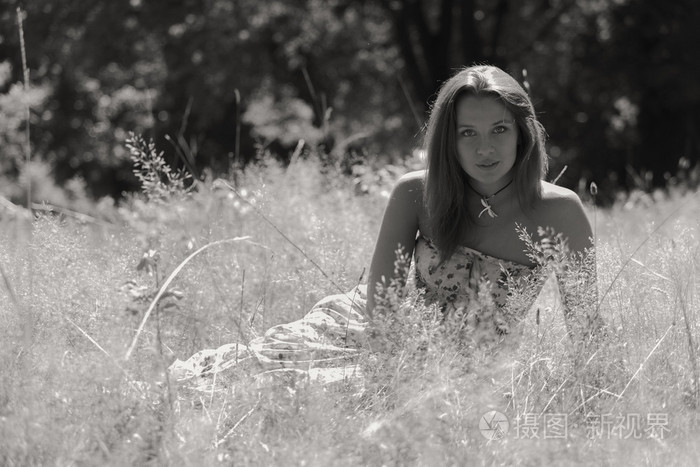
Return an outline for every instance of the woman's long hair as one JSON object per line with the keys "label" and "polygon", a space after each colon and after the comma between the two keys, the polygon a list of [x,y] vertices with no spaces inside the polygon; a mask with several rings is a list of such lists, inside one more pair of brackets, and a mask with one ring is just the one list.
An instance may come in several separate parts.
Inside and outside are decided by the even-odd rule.
{"label": "woman's long hair", "polygon": [[456,103],[461,96],[492,96],[500,100],[513,115],[519,130],[519,141],[517,149],[514,174],[514,182],[521,207],[526,210],[532,207],[535,201],[541,198],[541,181],[547,172],[547,157],[544,147],[545,133],[535,114],[531,100],[521,85],[511,76],[497,67],[484,65],[464,68],[443,84],[433,105],[427,125],[424,143],[427,160],[427,171],[425,183],[424,200],[428,213],[427,220],[433,242],[437,245],[442,261],[450,258],[460,243],[466,226],[473,221],[465,202],[465,192],[467,185],[467,177],[459,162],[456,146]]}

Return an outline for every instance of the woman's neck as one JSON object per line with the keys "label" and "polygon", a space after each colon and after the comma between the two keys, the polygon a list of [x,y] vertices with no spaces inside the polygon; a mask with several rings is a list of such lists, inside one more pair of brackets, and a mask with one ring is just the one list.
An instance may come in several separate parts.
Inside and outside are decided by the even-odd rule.
{"label": "woman's neck", "polygon": [[469,184],[467,192],[467,206],[470,212],[474,214],[474,218],[479,219],[487,218],[494,219],[498,218],[504,210],[507,210],[514,198],[515,192],[513,188],[513,179],[500,185],[500,187],[493,188],[489,191],[483,192]]}
{"label": "woman's neck", "polygon": [[512,184],[513,186],[514,178],[509,178],[511,179],[501,180],[492,184],[486,184],[473,180],[466,181],[472,192],[483,198],[487,198],[494,197],[503,192],[508,191]]}

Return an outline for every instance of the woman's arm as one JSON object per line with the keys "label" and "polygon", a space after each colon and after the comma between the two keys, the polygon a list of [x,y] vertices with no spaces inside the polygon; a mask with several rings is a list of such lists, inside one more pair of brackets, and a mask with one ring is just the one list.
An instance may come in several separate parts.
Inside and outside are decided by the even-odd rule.
{"label": "woman's arm", "polygon": [[595,254],[591,226],[580,200],[576,194],[567,190],[559,196],[550,198],[548,206],[550,224],[556,233],[561,233],[571,254],[569,262],[557,268],[557,281],[569,333],[576,344],[584,345],[601,332],[604,324],[599,314],[597,292]]}
{"label": "woman's arm", "polygon": [[406,174],[400,178],[392,192],[385,211],[375,246],[368,278],[367,314],[372,317],[376,302],[377,284],[389,285],[393,279],[399,279],[402,285],[405,284],[406,277],[395,277],[395,263],[397,259],[397,251],[400,247],[403,253],[411,257],[413,254],[418,226],[419,211],[422,204],[423,171]]}

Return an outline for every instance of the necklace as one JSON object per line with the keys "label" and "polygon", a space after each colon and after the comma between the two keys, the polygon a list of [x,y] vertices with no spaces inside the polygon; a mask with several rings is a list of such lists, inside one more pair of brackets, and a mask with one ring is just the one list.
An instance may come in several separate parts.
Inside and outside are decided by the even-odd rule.
{"label": "necklace", "polygon": [[489,201],[512,184],[513,180],[512,178],[506,185],[491,195],[490,196],[486,196],[480,193],[475,189],[468,183],[467,184],[472,191],[479,195],[481,203],[484,207],[479,214],[478,217],[479,218],[486,212],[492,219],[499,216],[494,212],[492,207],[489,203]]}

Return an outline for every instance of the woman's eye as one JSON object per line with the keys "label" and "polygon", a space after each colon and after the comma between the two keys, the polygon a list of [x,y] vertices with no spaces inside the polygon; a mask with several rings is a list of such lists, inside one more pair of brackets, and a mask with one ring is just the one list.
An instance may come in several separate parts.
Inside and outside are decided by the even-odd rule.
{"label": "woman's eye", "polygon": [[474,130],[470,129],[466,129],[462,131],[462,135],[465,136],[473,136],[476,134]]}
{"label": "woman's eye", "polygon": [[503,126],[498,126],[494,128],[494,133],[499,134],[503,133],[507,131],[507,127]]}

